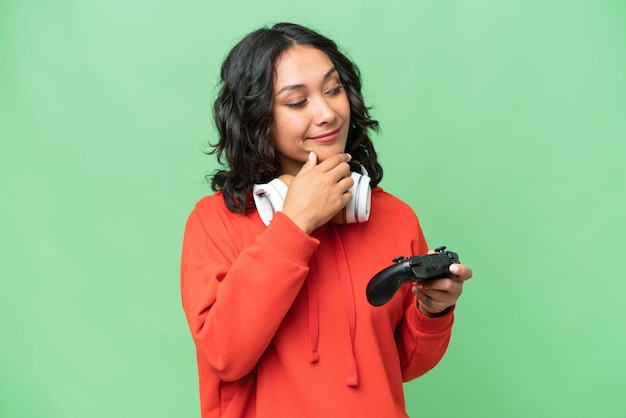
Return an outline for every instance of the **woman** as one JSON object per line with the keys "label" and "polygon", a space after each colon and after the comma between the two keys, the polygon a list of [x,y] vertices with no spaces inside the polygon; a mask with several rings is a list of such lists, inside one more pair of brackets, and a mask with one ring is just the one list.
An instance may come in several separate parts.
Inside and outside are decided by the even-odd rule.
{"label": "woman", "polygon": [[[233,48],[222,65],[221,89],[213,110],[220,137],[214,149],[219,161],[226,160],[227,167],[214,175],[211,183],[216,193],[201,200],[190,214],[185,231],[181,271],[183,305],[197,350],[202,417],[406,417],[402,382],[416,378],[434,367],[445,353],[450,337],[454,306],[472,270],[462,264],[451,267],[451,277],[424,284],[402,287],[390,302],[376,308],[367,302],[365,289],[369,279],[399,255],[426,254],[427,246],[413,209],[377,186],[383,174],[367,131],[378,129],[363,102],[358,68],[338,50],[334,42],[313,31],[295,24],[279,24],[252,32]],[[361,222],[339,223],[337,214],[355,201],[355,181],[350,169],[367,173],[371,181],[371,208]],[[255,185],[267,183],[281,175],[290,184],[277,210],[264,220],[255,207]]]}

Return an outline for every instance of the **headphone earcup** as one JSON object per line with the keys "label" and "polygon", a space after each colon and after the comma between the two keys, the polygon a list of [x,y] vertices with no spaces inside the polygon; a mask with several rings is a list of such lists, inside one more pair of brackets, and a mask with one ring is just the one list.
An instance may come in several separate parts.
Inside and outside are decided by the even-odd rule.
{"label": "headphone earcup", "polygon": [[275,213],[282,210],[287,190],[287,184],[278,178],[276,178],[266,184],[255,184],[253,187],[253,197],[258,212],[261,219],[267,227],[272,220]]}
{"label": "headphone earcup", "polygon": [[353,196],[351,200],[347,205],[345,209],[345,217],[346,223],[357,223],[366,222],[369,218],[370,215],[371,199],[370,179],[368,175],[352,172],[351,176],[354,181],[354,185],[349,190]]}
{"label": "headphone earcup", "polygon": [[[259,216],[267,227],[274,217],[275,213],[282,210],[287,191],[288,185],[292,177],[284,175],[279,178],[276,178],[266,184],[255,184],[253,187],[253,197]],[[353,186],[349,190],[353,197],[344,209],[333,218],[333,221],[337,223],[358,223],[365,222],[370,218],[371,196],[370,179],[368,175],[352,172],[351,176],[354,182]]]}

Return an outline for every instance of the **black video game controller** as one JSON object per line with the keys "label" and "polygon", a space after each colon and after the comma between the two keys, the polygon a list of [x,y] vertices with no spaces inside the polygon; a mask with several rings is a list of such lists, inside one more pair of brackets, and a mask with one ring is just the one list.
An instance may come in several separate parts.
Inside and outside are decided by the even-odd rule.
{"label": "black video game controller", "polygon": [[380,306],[390,301],[401,286],[407,283],[430,280],[448,277],[450,276],[449,266],[459,262],[458,254],[450,251],[444,251],[446,247],[442,246],[435,249],[435,253],[422,256],[414,256],[406,258],[402,256],[393,259],[394,264],[384,269],[375,275],[369,282],[366,289],[366,294],[368,302],[374,306]]}

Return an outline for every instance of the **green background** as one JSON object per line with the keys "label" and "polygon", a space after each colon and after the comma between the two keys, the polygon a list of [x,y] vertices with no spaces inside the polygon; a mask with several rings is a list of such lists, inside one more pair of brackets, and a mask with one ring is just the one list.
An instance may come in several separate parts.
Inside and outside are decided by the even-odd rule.
{"label": "green background", "polygon": [[626,71],[626,1],[486,1],[284,1],[68,1],[0,0],[0,417],[199,417],[194,349],[180,305],[178,268],[184,221],[197,200],[211,192],[203,177],[217,166],[201,150],[216,135],[209,117],[221,60],[239,38],[260,26],[286,20],[307,24],[337,40],[363,71],[364,93],[383,129],[375,141],[386,171],[382,186],[411,204],[420,217],[430,246],[447,245],[475,270],[458,306],[455,330],[449,351],[437,369],[406,386],[408,412],[415,417],[626,417],[626,329],[624,262]]}

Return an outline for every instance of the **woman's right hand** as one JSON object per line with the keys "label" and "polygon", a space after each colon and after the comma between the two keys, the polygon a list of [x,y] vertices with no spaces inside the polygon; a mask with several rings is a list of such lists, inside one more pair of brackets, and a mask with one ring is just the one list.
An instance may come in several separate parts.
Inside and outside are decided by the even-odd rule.
{"label": "woman's right hand", "polygon": [[299,172],[290,182],[284,203],[282,212],[286,215],[301,229],[308,234],[327,222],[336,214],[347,205],[352,198],[352,194],[348,191],[354,182],[351,176],[349,163],[351,156],[345,153],[333,155],[317,165],[317,155],[312,151],[307,161]]}

